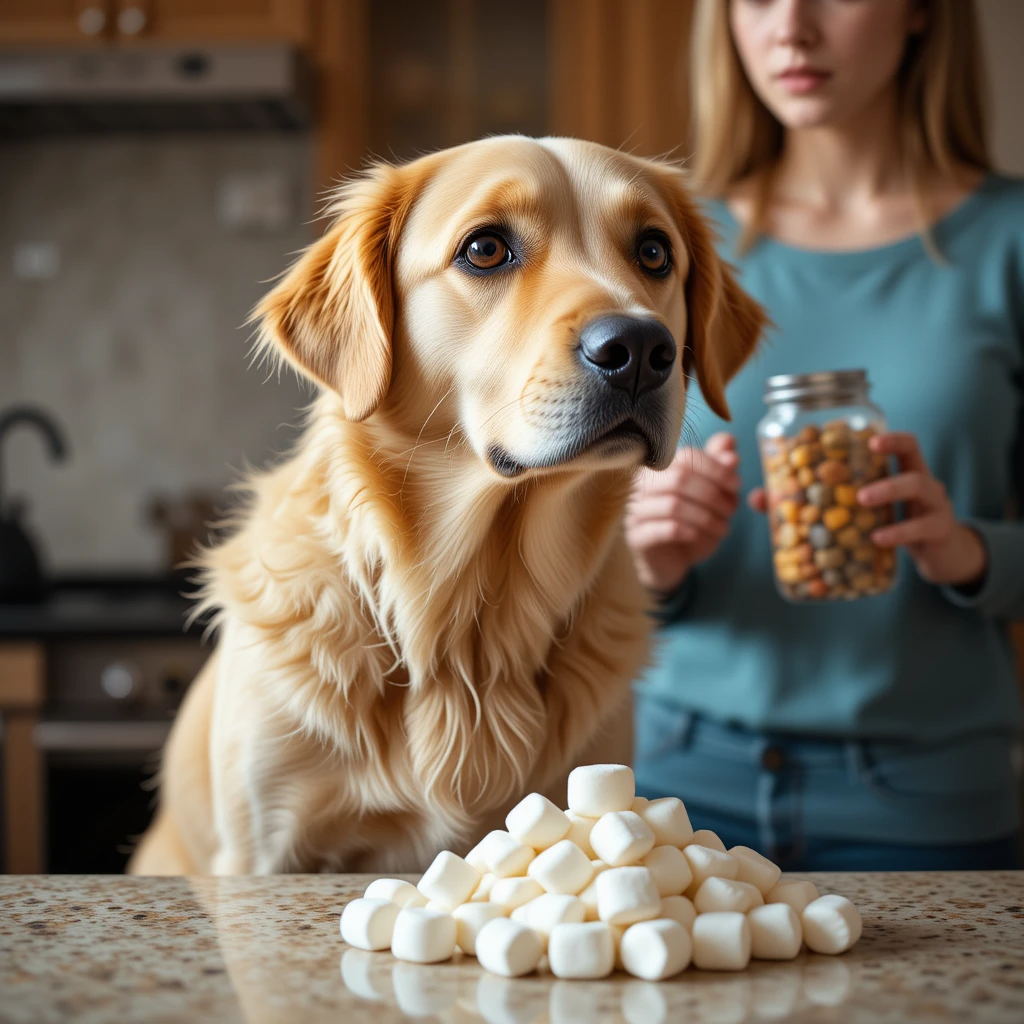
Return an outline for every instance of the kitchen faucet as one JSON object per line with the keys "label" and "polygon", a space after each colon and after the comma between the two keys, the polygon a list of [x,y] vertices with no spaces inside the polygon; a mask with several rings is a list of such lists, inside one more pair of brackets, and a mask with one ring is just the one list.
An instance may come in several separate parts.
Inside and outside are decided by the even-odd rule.
{"label": "kitchen faucet", "polygon": [[39,409],[26,406],[14,408],[0,414],[0,602],[41,600],[45,593],[45,585],[39,558],[31,539],[20,522],[21,507],[13,502],[6,506],[3,495],[2,456],[3,442],[9,430],[22,424],[35,426],[43,435],[47,442],[51,457],[54,461],[61,461],[66,457],[68,450],[64,437],[57,425],[48,415]]}

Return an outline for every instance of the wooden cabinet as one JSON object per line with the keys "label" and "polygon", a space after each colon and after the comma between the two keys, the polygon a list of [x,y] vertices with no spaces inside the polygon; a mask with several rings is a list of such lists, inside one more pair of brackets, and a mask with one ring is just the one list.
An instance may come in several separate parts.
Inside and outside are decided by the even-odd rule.
{"label": "wooden cabinet", "polygon": [[289,41],[303,46],[312,37],[309,0],[115,0],[115,29],[121,39],[163,41],[216,42]]}
{"label": "wooden cabinet", "polygon": [[4,740],[0,748],[0,827],[3,843],[0,862],[7,873],[36,873],[43,870],[43,772],[34,736],[44,698],[44,650],[37,643],[0,641],[0,723]]}
{"label": "wooden cabinet", "polygon": [[109,0],[0,0],[0,44],[58,44],[73,43],[83,45],[102,42],[108,37],[112,20],[113,7]]}
{"label": "wooden cabinet", "polygon": [[549,0],[549,126],[552,133],[578,136],[647,156],[670,155],[676,159],[689,155],[689,39],[693,0],[666,3],[661,0]]}
{"label": "wooden cabinet", "polygon": [[314,184],[321,190],[362,165],[369,154],[396,160],[494,133],[555,134],[583,137],[643,154],[688,154],[687,36],[693,0],[522,0],[499,5],[492,0],[0,0],[0,43],[97,42],[125,47],[166,42],[213,43],[284,41],[304,49],[314,66],[318,84],[318,152]]}
{"label": "wooden cabinet", "polygon": [[[0,0],[0,43],[23,44],[138,42],[235,42],[286,41],[305,46],[312,38],[312,0]],[[319,0],[327,5],[334,0]]]}
{"label": "wooden cabinet", "polygon": [[689,133],[688,38],[693,0],[521,0],[513,5],[480,0],[323,0],[323,19],[318,38],[321,102],[320,154],[316,181],[320,189],[361,164],[368,153],[387,159],[408,159],[419,153],[502,132],[577,136],[648,155],[686,156]]}

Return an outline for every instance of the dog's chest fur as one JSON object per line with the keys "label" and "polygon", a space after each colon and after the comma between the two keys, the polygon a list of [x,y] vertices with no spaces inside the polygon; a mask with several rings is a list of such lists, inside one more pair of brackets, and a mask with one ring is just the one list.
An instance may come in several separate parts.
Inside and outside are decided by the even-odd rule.
{"label": "dog's chest fur", "polygon": [[[207,600],[245,635],[259,678],[245,681],[279,726],[265,741],[284,746],[300,732],[307,754],[291,767],[290,784],[262,799],[304,806],[293,818],[304,822],[305,848],[325,866],[349,868],[371,853],[359,844],[378,830],[339,830],[334,823],[382,819],[391,833],[388,850],[409,849],[411,862],[421,862],[423,851],[457,841],[481,818],[531,785],[539,787],[568,762],[578,730],[564,722],[569,710],[549,669],[568,641],[614,543],[628,480],[583,478],[517,493],[485,477],[462,479],[447,466],[415,468],[380,458],[360,429],[320,410],[298,455],[263,479],[258,502],[232,540],[209,553]],[[422,472],[445,472],[455,483],[438,492]],[[623,608],[640,607],[632,592],[624,597]],[[626,660],[634,659],[635,642],[623,648]],[[299,777],[309,781],[298,797]]]}

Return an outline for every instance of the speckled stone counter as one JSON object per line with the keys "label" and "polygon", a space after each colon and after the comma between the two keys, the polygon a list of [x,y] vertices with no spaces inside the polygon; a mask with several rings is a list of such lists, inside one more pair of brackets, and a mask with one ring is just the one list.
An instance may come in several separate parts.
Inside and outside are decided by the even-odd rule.
{"label": "speckled stone counter", "polygon": [[471,957],[429,967],[396,962],[389,953],[369,954],[343,945],[337,924],[344,902],[363,891],[369,877],[320,875],[265,878],[144,879],[109,876],[0,876],[0,1022],[104,1021],[135,1022],[329,1021],[333,1024],[378,1024],[407,1019],[514,1024],[561,1022],[652,1024],[675,1021],[739,1024],[744,1021],[919,1021],[1024,1022],[1024,872],[995,873],[863,874],[809,876],[825,891],[841,892],[856,901],[864,917],[864,936],[856,948],[838,959],[805,954],[790,963],[754,962],[748,971],[735,975],[689,970],[667,983],[646,983],[619,974],[600,982],[564,982],[542,975],[511,981],[483,973]]}

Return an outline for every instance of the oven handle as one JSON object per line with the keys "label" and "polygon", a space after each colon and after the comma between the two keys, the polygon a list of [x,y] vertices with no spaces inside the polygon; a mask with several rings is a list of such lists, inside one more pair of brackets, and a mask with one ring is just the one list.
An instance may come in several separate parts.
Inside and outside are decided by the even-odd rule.
{"label": "oven handle", "polygon": [[154,752],[159,750],[165,742],[171,727],[171,722],[103,722],[43,721],[36,725],[34,732],[35,747],[42,751],[77,751],[90,752],[135,751]]}

